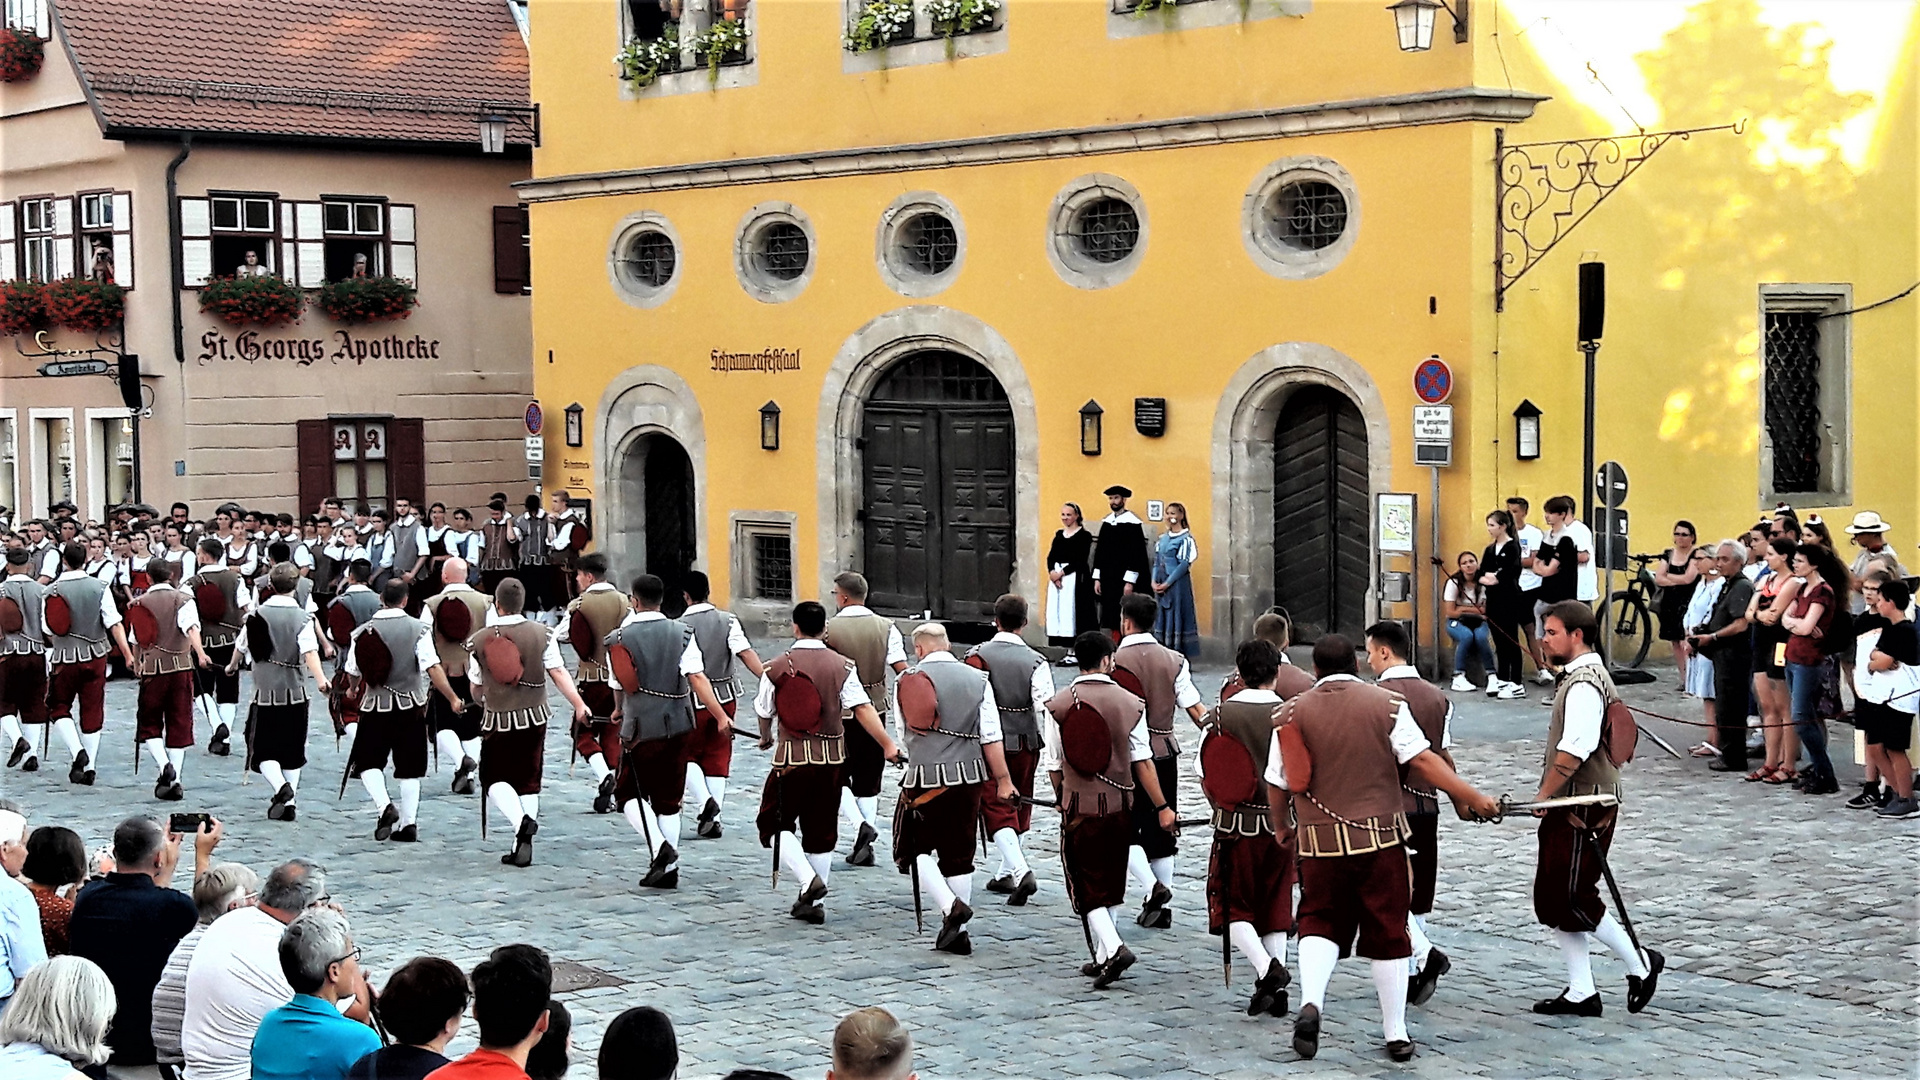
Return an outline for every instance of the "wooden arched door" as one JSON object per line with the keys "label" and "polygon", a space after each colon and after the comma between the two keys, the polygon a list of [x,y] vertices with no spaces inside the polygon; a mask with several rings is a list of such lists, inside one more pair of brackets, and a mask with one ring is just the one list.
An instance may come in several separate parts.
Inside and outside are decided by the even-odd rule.
{"label": "wooden arched door", "polygon": [[1305,643],[1329,631],[1356,638],[1364,629],[1370,558],[1370,511],[1368,449],[1365,421],[1356,404],[1340,391],[1324,386],[1308,386],[1295,391],[1282,407],[1274,435],[1274,562],[1276,603],[1285,608],[1294,620],[1296,640]]}

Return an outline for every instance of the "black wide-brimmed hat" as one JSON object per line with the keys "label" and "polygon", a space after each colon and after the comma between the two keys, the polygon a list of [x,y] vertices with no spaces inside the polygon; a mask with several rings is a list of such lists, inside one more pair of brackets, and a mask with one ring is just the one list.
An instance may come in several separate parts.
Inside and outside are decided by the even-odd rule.
{"label": "black wide-brimmed hat", "polygon": [[1123,485],[1116,484],[1107,488],[1103,493],[1104,495],[1111,496],[1117,495],[1124,498],[1130,498],[1133,494],[1131,490]]}

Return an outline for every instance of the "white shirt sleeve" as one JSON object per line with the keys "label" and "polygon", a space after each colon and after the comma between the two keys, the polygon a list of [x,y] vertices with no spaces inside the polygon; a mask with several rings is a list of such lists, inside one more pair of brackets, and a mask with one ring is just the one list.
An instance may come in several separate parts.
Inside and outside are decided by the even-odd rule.
{"label": "white shirt sleeve", "polygon": [[[872,705],[872,700],[855,674],[850,672],[847,678],[843,681],[840,696],[843,709],[851,710],[861,705]],[[763,680],[763,686],[769,685],[769,680]]]}
{"label": "white shirt sleeve", "polygon": [[1583,761],[1598,749],[1605,702],[1599,690],[1589,683],[1581,682],[1568,687],[1566,693],[1562,738],[1555,748]]}
{"label": "white shirt sleeve", "polygon": [[754,712],[757,717],[770,720],[774,715],[774,684],[772,678],[763,678],[759,680],[754,701]]}
{"label": "white shirt sleeve", "polygon": [[356,650],[351,647],[361,632],[372,632],[364,630],[364,627],[356,631],[349,641],[349,648],[342,650],[346,655],[343,669],[346,674],[357,677],[362,675],[357,661]]}
{"label": "white shirt sleeve", "polygon": [[559,622],[554,629],[554,635],[557,640],[571,640],[571,619],[574,612],[572,607],[564,608]]}
{"label": "white shirt sleeve", "polygon": [[1441,742],[1439,749],[1450,750],[1452,744],[1451,739],[1451,726],[1455,712],[1453,704],[1449,702],[1443,723]]}
{"label": "white shirt sleeve", "polygon": [[550,536],[549,549],[556,552],[565,550],[570,547],[571,532],[574,526],[572,519],[568,519],[561,521],[557,521]]}
{"label": "white shirt sleeve", "polygon": [[318,637],[313,621],[309,619],[304,621],[298,635],[298,650],[303,657],[309,653],[319,653]]}
{"label": "white shirt sleeve", "polygon": [[197,605],[190,597],[177,609],[176,620],[177,626],[182,633],[186,633],[200,626]]}
{"label": "white shirt sleeve", "polygon": [[888,639],[885,663],[889,666],[907,661],[902,636],[897,628],[890,625],[888,631]]}
{"label": "white shirt sleeve", "polygon": [[1287,789],[1283,763],[1281,745],[1276,728],[1270,739],[1270,747],[1264,776],[1265,782],[1283,790]]}
{"label": "white shirt sleeve", "polygon": [[416,663],[423,675],[430,669],[441,664],[438,652],[434,644],[432,630],[428,631],[422,634],[416,644]]}
{"label": "white shirt sleeve", "polygon": [[985,685],[979,712],[979,723],[982,745],[1003,742],[1003,731],[1000,724],[998,707],[990,680]]}
{"label": "white shirt sleeve", "polygon": [[704,659],[696,639],[690,634],[679,664],[679,673],[683,675],[690,675],[704,672],[705,668]]}
{"label": "white shirt sleeve", "polygon": [[470,655],[467,667],[467,676],[471,685],[476,688],[482,685],[482,675],[477,655]]}
{"label": "white shirt sleeve", "polygon": [[1053,697],[1056,691],[1049,664],[1043,662],[1035,667],[1031,682],[1031,701],[1035,715],[1044,722],[1051,718],[1046,706],[1047,702]]}
{"label": "white shirt sleeve", "polygon": [[1407,706],[1403,703],[1398,707],[1390,737],[1390,743],[1398,763],[1405,764],[1422,752],[1431,749],[1431,745],[1419,728]]}
{"label": "white shirt sleeve", "polygon": [[730,653],[736,656],[751,649],[751,643],[746,635],[738,618],[730,614],[727,641],[727,647]]}
{"label": "white shirt sleeve", "polygon": [[545,670],[564,669],[559,650],[559,639],[556,634],[549,632],[544,645],[542,655],[542,665]]}
{"label": "white shirt sleeve", "polygon": [[292,559],[295,566],[304,569],[313,569],[315,562],[310,547],[304,543],[294,549]]}
{"label": "white shirt sleeve", "polygon": [[1061,770],[1061,739],[1057,722],[1050,710],[1043,707],[1039,711],[1039,725],[1042,741],[1042,747],[1038,764],[1038,771],[1044,774]]}
{"label": "white shirt sleeve", "polygon": [[1175,698],[1176,707],[1183,710],[1201,702],[1201,697],[1192,681],[1189,663],[1183,658],[1174,678]]}
{"label": "white shirt sleeve", "polygon": [[1152,756],[1144,711],[1141,718],[1128,733],[1129,762],[1152,760]]}
{"label": "white shirt sleeve", "polygon": [[1450,576],[1447,580],[1443,593],[1443,600],[1447,602],[1459,602],[1459,582]]}

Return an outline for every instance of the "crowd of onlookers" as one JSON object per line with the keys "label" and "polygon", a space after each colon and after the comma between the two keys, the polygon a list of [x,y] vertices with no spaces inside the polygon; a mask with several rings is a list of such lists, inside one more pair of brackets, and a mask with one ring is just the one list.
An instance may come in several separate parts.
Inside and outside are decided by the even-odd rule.
{"label": "crowd of onlookers", "polygon": [[[330,893],[324,869],[305,859],[289,859],[260,876],[243,864],[213,861],[223,830],[211,820],[189,839],[138,816],[120,824],[109,848],[90,856],[71,829],[48,825],[26,830],[23,808],[0,804],[0,1076],[8,1080],[72,1080],[136,1073],[168,1080],[548,1080],[670,1080],[680,1069],[674,1024],[658,1007],[633,1006],[612,1019],[591,1059],[575,1042],[571,1014],[554,996],[553,967],[546,953],[528,944],[504,944],[467,972],[443,957],[414,957],[395,969],[376,992],[342,902]],[[874,1006],[847,1014],[834,1031],[829,1079],[903,1080],[913,1075],[911,1036],[893,1014]],[[169,887],[187,845],[195,860],[191,894]],[[478,1048],[451,1061],[446,1050],[471,1020]],[[737,1069],[728,1080],[781,1080],[781,1073]]]}
{"label": "crowd of onlookers", "polygon": [[[1866,779],[1846,805],[1895,819],[1918,815],[1910,750],[1920,703],[1920,641],[1915,640],[1914,581],[1886,539],[1892,527],[1873,511],[1859,512],[1841,532],[1852,556],[1844,555],[1827,523],[1784,506],[1739,536],[1703,545],[1693,522],[1676,521],[1670,546],[1649,569],[1660,639],[1670,644],[1680,690],[1701,702],[1708,736],[1690,749],[1712,769],[1817,795],[1838,793],[1828,725],[1842,720],[1853,725]],[[1479,556],[1462,551],[1443,595],[1448,632],[1455,642],[1453,691],[1477,690],[1467,671],[1476,656],[1487,671],[1486,692],[1501,699],[1523,698],[1522,657],[1531,652],[1539,682],[1553,682],[1536,646],[1536,619],[1543,603],[1571,599],[1594,604],[1599,598],[1591,531],[1576,519],[1573,498],[1559,495],[1545,503],[1546,531],[1526,523],[1529,502],[1517,497],[1485,519],[1491,542]],[[1750,755],[1762,761],[1749,771]]]}

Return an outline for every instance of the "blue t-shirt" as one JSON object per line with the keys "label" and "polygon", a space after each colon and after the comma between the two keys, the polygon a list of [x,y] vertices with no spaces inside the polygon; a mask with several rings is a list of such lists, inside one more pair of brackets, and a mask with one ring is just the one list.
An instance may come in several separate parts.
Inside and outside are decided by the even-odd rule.
{"label": "blue t-shirt", "polygon": [[343,1080],[350,1068],[362,1057],[381,1048],[381,1041],[373,1028],[342,1016],[334,1005],[314,995],[296,994],[289,1002],[267,1014],[257,1030],[251,1050],[252,1080]]}

